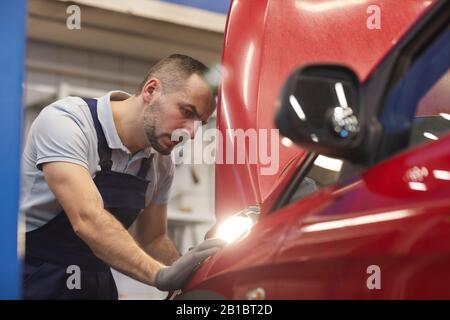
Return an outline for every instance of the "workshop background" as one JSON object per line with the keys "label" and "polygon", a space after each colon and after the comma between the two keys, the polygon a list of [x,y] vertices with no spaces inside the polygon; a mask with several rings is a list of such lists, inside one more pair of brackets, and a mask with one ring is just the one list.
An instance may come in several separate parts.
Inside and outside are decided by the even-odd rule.
{"label": "workshop background", "polygon": [[[142,0],[81,0],[75,1],[53,0],[28,0],[28,7],[25,70],[23,139],[26,139],[29,127],[42,108],[56,100],[69,95],[89,97],[98,97],[111,90],[118,89],[133,93],[136,86],[141,82],[151,65],[163,57],[173,53],[181,53],[191,55],[211,67],[220,63],[223,37],[229,1],[181,0],[162,1]],[[214,166],[205,164],[185,165],[177,165],[169,206],[168,218],[170,235],[182,254],[201,240],[214,221]],[[166,297],[167,293],[137,282],[119,273],[114,271],[120,299],[161,299]],[[71,5],[79,5],[81,17],[80,29],[71,30],[65,25],[70,14],[66,9]],[[215,116],[206,126],[216,128]],[[193,143],[201,143],[201,137],[197,137]]]}

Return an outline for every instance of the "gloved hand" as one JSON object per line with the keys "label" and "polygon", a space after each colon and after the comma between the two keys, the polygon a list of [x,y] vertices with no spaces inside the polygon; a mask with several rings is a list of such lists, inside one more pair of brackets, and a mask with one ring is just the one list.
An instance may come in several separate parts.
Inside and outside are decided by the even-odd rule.
{"label": "gloved hand", "polygon": [[182,288],[188,280],[190,276],[197,266],[198,266],[208,257],[214,254],[222,248],[227,243],[224,240],[216,238],[206,240],[201,243],[175,261],[172,266],[162,267],[157,273],[155,279],[155,285],[158,289],[163,291],[176,290]]}

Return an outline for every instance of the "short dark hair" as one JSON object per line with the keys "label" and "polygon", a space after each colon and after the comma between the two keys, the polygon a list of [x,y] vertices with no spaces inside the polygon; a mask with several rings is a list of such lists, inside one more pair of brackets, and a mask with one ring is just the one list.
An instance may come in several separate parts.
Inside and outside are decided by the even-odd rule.
{"label": "short dark hair", "polygon": [[150,68],[145,78],[139,85],[136,90],[136,95],[140,94],[145,84],[150,78],[154,77],[160,80],[162,84],[165,93],[177,91],[181,89],[185,81],[193,74],[197,74],[203,77],[209,70],[203,63],[189,56],[180,54],[173,54],[162,59]]}

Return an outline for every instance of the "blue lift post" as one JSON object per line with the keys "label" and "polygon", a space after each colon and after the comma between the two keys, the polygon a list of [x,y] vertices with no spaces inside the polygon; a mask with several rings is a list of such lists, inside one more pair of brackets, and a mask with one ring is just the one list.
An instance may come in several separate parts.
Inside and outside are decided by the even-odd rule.
{"label": "blue lift post", "polygon": [[22,85],[24,77],[24,63],[26,36],[26,0],[6,1],[0,1],[0,41],[1,45],[0,56],[0,150],[1,157],[0,174],[2,181],[0,185],[0,225],[2,229],[0,233],[0,299],[21,299],[21,262],[18,256],[18,213],[19,197],[20,161],[22,137]]}

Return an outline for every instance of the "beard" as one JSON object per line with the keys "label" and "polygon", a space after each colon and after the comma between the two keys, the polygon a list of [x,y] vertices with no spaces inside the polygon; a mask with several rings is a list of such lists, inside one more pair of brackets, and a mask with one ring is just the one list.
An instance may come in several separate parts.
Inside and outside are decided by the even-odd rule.
{"label": "beard", "polygon": [[156,99],[151,102],[146,108],[144,112],[143,119],[143,124],[146,136],[152,148],[156,150],[159,154],[168,155],[172,152],[172,148],[166,146],[160,143],[160,139],[166,137],[171,138],[171,135],[166,133],[158,135],[156,126],[160,122],[161,118],[162,108],[160,100]]}

